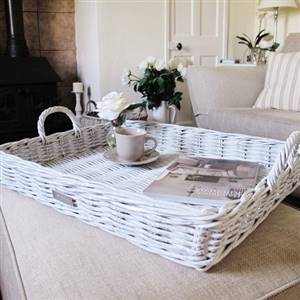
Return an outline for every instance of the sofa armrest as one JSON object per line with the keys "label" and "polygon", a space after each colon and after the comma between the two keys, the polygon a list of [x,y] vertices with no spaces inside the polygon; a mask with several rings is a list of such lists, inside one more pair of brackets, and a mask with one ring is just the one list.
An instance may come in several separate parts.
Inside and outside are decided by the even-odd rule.
{"label": "sofa armrest", "polygon": [[255,102],[264,85],[266,66],[249,67],[245,66],[229,66],[207,67],[191,66],[188,71],[187,78],[188,87],[195,117],[200,114],[207,114],[209,110],[216,108],[239,107],[251,107]]}

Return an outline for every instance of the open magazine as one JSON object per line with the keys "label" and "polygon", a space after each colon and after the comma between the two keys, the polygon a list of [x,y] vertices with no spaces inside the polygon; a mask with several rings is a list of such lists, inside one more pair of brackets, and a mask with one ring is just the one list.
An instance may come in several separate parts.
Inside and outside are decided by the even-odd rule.
{"label": "open magazine", "polygon": [[246,190],[255,186],[257,180],[259,165],[253,162],[203,158],[198,158],[180,157],[170,164],[163,174],[148,186],[143,192],[151,197],[178,202],[196,204],[205,204],[217,206],[221,206],[227,201],[233,201],[239,199]]}

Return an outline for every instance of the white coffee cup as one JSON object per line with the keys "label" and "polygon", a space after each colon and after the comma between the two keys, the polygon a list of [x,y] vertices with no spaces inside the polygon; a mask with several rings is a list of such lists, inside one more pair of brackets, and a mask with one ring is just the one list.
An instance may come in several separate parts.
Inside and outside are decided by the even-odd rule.
{"label": "white coffee cup", "polygon": [[[144,129],[128,128],[116,128],[115,132],[116,140],[116,147],[118,156],[123,160],[128,161],[136,161],[140,159],[143,155],[147,155],[151,154],[155,150],[157,146],[157,142],[155,138],[147,134],[147,133]],[[145,150],[144,145],[148,140],[152,140],[154,142],[154,146],[149,150]]]}

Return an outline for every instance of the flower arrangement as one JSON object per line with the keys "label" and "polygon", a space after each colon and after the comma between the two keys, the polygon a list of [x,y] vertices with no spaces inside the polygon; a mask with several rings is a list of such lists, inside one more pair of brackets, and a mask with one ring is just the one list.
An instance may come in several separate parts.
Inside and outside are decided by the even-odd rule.
{"label": "flower arrangement", "polygon": [[97,105],[98,116],[103,119],[111,121],[112,125],[115,127],[119,127],[125,122],[126,118],[126,114],[130,111],[132,111],[144,105],[143,103],[130,103],[127,97],[124,96],[123,93],[119,93],[114,91],[108,94],[102,98],[102,101],[98,102]]}
{"label": "flower arrangement", "polygon": [[183,82],[187,72],[187,66],[192,62],[189,60],[185,60],[177,58],[170,60],[167,65],[163,60],[150,56],[141,62],[138,67],[142,74],[141,76],[136,75],[131,72],[131,70],[125,70],[122,76],[122,83],[125,85],[132,86],[134,91],[138,92],[142,95],[144,106],[151,110],[160,106],[162,101],[168,101],[168,105],[175,105],[180,111],[182,96],[182,92],[176,91],[176,82]]}

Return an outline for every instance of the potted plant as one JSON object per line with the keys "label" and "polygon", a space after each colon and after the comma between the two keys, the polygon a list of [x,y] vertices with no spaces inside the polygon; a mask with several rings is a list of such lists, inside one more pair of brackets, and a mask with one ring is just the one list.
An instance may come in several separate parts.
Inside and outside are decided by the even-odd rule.
{"label": "potted plant", "polygon": [[[161,122],[171,123],[175,121],[176,109],[180,110],[182,97],[182,92],[176,90],[176,82],[183,82],[187,72],[187,66],[192,63],[188,60],[183,60],[178,58],[172,59],[167,64],[162,60],[151,56],[142,61],[138,66],[139,70],[141,71],[141,75],[136,75],[131,72],[131,70],[125,70],[122,76],[122,80],[123,84],[133,87],[134,91],[142,95],[142,103],[148,110],[153,120]],[[170,112],[172,112],[172,116],[170,116]]]}
{"label": "potted plant", "polygon": [[248,48],[249,54],[247,57],[247,62],[250,62],[255,64],[259,64],[266,63],[266,51],[276,51],[280,44],[275,42],[276,43],[272,42],[273,36],[269,33],[264,30],[266,29],[264,29],[259,31],[253,42],[251,39],[247,34],[243,33],[242,36],[237,36],[235,37],[239,40],[238,44],[246,45]]}

